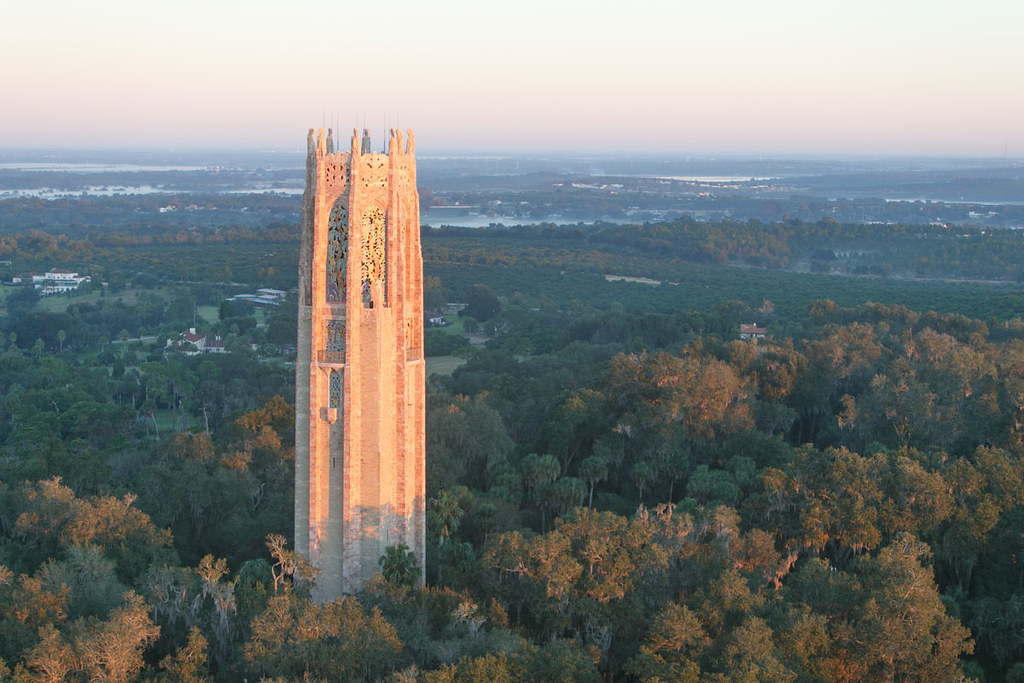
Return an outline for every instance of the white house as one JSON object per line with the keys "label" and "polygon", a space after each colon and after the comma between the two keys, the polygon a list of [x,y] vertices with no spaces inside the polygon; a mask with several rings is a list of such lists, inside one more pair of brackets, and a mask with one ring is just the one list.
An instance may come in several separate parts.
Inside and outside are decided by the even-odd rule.
{"label": "white house", "polygon": [[81,276],[76,272],[59,268],[50,270],[42,275],[32,274],[32,279],[35,289],[40,290],[40,295],[44,296],[76,290],[82,283],[91,281],[90,276]]}

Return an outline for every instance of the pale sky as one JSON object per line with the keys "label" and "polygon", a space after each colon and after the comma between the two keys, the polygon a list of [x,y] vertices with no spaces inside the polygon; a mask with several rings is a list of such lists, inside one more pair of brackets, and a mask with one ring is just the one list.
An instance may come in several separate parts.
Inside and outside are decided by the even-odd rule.
{"label": "pale sky", "polygon": [[1024,157],[1024,2],[1016,0],[620,0],[405,0],[353,2],[312,0],[0,0],[0,147],[212,147],[292,149],[304,146],[306,129],[336,122],[344,132],[366,123],[380,140],[387,126],[413,127],[419,152],[529,150],[703,154],[910,154]]}

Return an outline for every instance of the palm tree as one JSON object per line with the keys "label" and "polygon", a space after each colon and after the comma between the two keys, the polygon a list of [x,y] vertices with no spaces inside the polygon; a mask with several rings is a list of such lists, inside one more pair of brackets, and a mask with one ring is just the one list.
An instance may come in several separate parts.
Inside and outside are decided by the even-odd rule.
{"label": "palm tree", "polygon": [[[427,524],[430,529],[438,538],[439,548],[443,548],[445,543],[457,529],[464,511],[459,504],[458,499],[447,490],[441,490],[435,498],[430,500],[428,506]],[[441,576],[443,563],[439,563],[437,571],[437,583],[441,586]]]}
{"label": "palm tree", "polygon": [[595,486],[597,482],[607,479],[608,475],[608,465],[606,461],[599,456],[591,456],[580,462],[580,475],[582,479],[586,481],[589,487],[588,508],[592,508],[593,504],[593,495]]}
{"label": "palm tree", "polygon": [[439,546],[443,546],[450,537],[458,528],[463,511],[460,506],[458,500],[447,490],[441,490],[436,498],[429,500],[428,523],[432,531],[438,538]]}
{"label": "palm tree", "polygon": [[396,545],[387,547],[384,554],[379,559],[379,563],[383,577],[390,583],[395,585],[414,586],[421,572],[414,554],[403,542]]}

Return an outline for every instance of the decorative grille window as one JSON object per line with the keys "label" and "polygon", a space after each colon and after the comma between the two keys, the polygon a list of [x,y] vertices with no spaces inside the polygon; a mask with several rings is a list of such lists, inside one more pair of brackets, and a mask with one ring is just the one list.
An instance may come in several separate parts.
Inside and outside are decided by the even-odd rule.
{"label": "decorative grille window", "polygon": [[331,370],[329,378],[329,407],[337,409],[341,407],[342,386],[342,373],[337,370]]}
{"label": "decorative grille window", "polygon": [[366,213],[363,220],[362,261],[361,265],[362,293],[364,307],[371,308],[375,305],[386,306],[386,233],[385,216],[381,209],[375,207]]}
{"label": "decorative grille window", "polygon": [[330,214],[328,222],[327,250],[326,259],[326,301],[331,302],[345,302],[346,267],[348,248],[348,235],[349,231],[348,212],[344,205],[344,196],[334,207]]}

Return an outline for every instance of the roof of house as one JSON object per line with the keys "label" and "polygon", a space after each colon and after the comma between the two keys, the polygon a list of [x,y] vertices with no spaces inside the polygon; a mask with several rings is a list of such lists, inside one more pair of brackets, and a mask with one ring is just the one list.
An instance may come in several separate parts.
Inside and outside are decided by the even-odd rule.
{"label": "roof of house", "polygon": [[767,329],[758,327],[756,324],[740,324],[740,334],[767,334]]}

